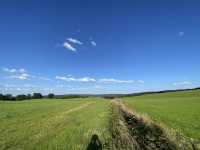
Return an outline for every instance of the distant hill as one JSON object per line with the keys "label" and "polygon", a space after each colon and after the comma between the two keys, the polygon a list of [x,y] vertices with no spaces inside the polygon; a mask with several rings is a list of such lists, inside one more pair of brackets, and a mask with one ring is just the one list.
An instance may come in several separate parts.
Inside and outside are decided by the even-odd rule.
{"label": "distant hill", "polygon": [[161,93],[174,92],[183,91],[196,90],[200,89],[200,87],[196,87],[198,88],[186,89],[182,89],[170,90],[154,91],[140,92],[136,93],[124,94],[72,94],[60,95],[56,95],[55,98],[62,99],[75,98],[79,98],[94,97],[102,97],[108,99],[118,98],[123,97],[135,96],[139,96],[149,94],[154,94]]}

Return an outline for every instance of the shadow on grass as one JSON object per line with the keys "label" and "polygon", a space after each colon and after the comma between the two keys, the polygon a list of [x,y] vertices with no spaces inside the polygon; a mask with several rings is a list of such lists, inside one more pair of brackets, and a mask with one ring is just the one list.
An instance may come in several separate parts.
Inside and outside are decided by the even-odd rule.
{"label": "shadow on grass", "polygon": [[93,134],[89,144],[88,145],[87,150],[102,150],[102,144],[100,140],[99,139],[98,135],[94,134],[94,136]]}

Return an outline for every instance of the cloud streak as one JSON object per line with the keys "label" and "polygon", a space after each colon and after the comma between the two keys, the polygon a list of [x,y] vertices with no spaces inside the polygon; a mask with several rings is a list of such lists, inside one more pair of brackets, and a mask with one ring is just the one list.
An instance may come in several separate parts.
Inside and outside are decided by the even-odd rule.
{"label": "cloud streak", "polygon": [[72,38],[68,38],[67,40],[72,43],[80,45],[84,44],[82,42],[76,39]]}
{"label": "cloud streak", "polygon": [[64,42],[63,45],[63,47],[71,51],[76,52],[77,51],[75,47],[73,47],[70,43],[66,42]]}
{"label": "cloud streak", "polygon": [[111,78],[107,78],[97,79],[89,77],[75,78],[71,76],[70,77],[68,76],[56,76],[55,79],[69,82],[73,81],[76,82],[93,82],[102,83],[111,84],[115,83],[122,84],[126,84],[137,83],[142,84],[145,82],[142,80],[135,80],[137,81],[131,80],[120,80]]}
{"label": "cloud streak", "polygon": [[142,80],[121,80],[110,78],[106,78],[102,79],[99,79],[98,82],[103,83],[124,83],[128,84],[135,83],[144,84],[144,81]]}
{"label": "cloud streak", "polygon": [[172,84],[175,86],[185,86],[192,85],[192,82],[188,81],[184,81],[180,82],[176,82]]}
{"label": "cloud streak", "polygon": [[180,37],[184,36],[185,33],[181,31],[180,33],[179,31],[179,35]]}
{"label": "cloud streak", "polygon": [[6,78],[12,79],[25,80],[36,79],[41,80],[52,81],[52,79],[45,77],[41,76],[37,76],[29,74],[26,70],[22,68],[20,69],[14,69],[16,68],[11,69],[7,68],[3,68],[3,71],[9,74],[8,75]]}
{"label": "cloud streak", "polygon": [[97,46],[96,42],[95,41],[91,41],[91,45],[93,46]]}
{"label": "cloud streak", "polygon": [[99,82],[102,83],[133,83],[136,81],[132,80],[119,80],[111,78],[109,79],[103,78],[105,79],[99,79]]}
{"label": "cloud streak", "polygon": [[59,76],[54,77],[58,80],[61,80],[69,82],[73,81],[76,82],[94,82],[97,81],[93,78],[88,77],[78,78],[71,77]]}
{"label": "cloud streak", "polygon": [[26,70],[22,68],[20,69],[10,68],[12,69],[6,68],[1,69],[5,72],[12,73],[25,73],[26,71]]}
{"label": "cloud streak", "polygon": [[29,74],[23,73],[24,74],[16,75],[12,75],[7,78],[15,79],[24,80],[29,80],[30,76]]}

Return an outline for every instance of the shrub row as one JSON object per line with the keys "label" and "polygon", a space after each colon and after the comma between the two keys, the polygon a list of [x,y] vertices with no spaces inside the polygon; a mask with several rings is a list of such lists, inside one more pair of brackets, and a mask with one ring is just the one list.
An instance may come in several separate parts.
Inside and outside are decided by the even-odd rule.
{"label": "shrub row", "polygon": [[[0,94],[0,100],[9,101],[17,101],[24,100],[35,99],[39,99],[43,98],[43,95],[40,93],[33,93],[32,95],[30,94],[25,95],[23,94],[15,96],[14,96],[10,94],[5,94],[7,95]],[[51,93],[46,97],[50,98],[54,98],[54,94]]]}

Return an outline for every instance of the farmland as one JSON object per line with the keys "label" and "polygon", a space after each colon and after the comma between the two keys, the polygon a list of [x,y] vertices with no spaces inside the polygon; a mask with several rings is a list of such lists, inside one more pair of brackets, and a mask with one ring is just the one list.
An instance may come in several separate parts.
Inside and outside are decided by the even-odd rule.
{"label": "farmland", "polygon": [[138,112],[149,116],[154,120],[157,122],[167,125],[167,126],[176,130],[182,133],[186,136],[193,138],[197,138],[200,139],[200,90],[193,90],[189,91],[173,92],[158,94],[149,94],[141,96],[132,97],[124,98],[124,101],[129,107]]}
{"label": "farmland", "polygon": [[89,142],[93,134],[97,134],[99,138],[102,143],[109,138],[108,127],[109,104],[108,101],[96,98],[91,99],[84,99],[62,100],[38,100],[15,102],[0,102],[0,149],[13,149],[17,150],[26,149],[81,149],[86,149]]}
{"label": "farmland", "polygon": [[[78,150],[87,149],[91,142],[93,137],[101,142],[103,149],[111,149],[115,150],[122,149],[126,149],[135,147],[134,142],[138,143],[137,146],[148,149],[151,145],[156,146],[155,143],[161,141],[146,142],[150,140],[147,139],[141,143],[141,139],[153,136],[151,135],[146,136],[146,134],[157,132],[157,127],[155,124],[162,124],[167,128],[176,130],[178,132],[183,134],[188,137],[196,139],[200,139],[200,90],[191,90],[189,91],[184,91],[155,94],[147,94],[140,96],[124,97],[119,99],[111,100],[93,97],[87,98],[59,99],[41,99],[18,101],[0,101],[0,150],[8,149],[9,150],[26,150],[37,149],[35,150],[73,149]],[[143,121],[134,114],[144,114],[153,120],[153,125]],[[171,142],[173,148],[173,142],[169,140],[167,136],[162,131],[160,136],[159,131],[154,138],[159,135],[158,139],[165,139],[165,144]],[[132,133],[132,128],[136,128],[137,132]],[[132,113],[127,112],[130,109]],[[147,143],[147,145],[143,145],[143,143]],[[133,118],[136,120],[131,120]]]}

